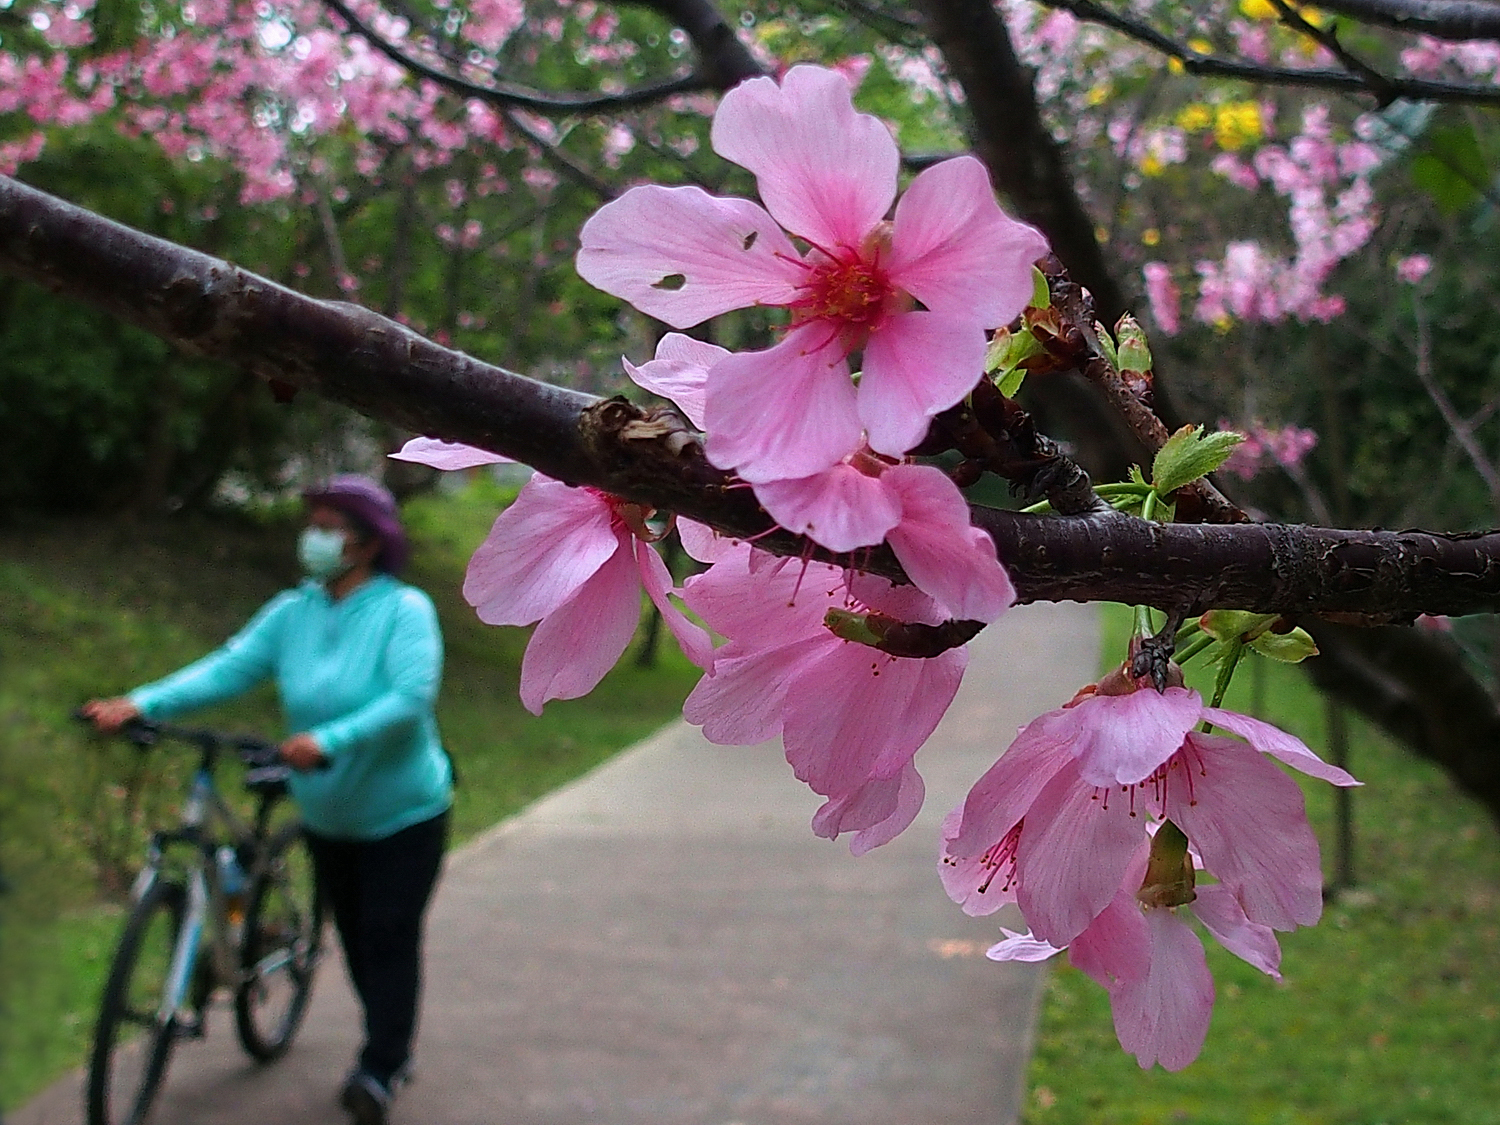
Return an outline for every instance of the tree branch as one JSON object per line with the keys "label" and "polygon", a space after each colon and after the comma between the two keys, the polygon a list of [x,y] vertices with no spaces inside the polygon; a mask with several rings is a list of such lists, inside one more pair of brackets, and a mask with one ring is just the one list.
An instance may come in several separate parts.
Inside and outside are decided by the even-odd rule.
{"label": "tree branch", "polygon": [[709,78],[695,72],[681,78],[664,81],[617,94],[549,94],[507,83],[489,85],[473,82],[421,61],[385,39],[370,27],[341,0],[322,0],[325,5],[374,48],[410,73],[433,82],[459,94],[502,106],[527,109],[545,115],[612,112],[658,103],[672,96],[715,88]]}
{"label": "tree branch", "polygon": [[1320,0],[1318,7],[1369,24],[1452,41],[1500,39],[1500,5],[1482,0]]}
{"label": "tree branch", "polygon": [[1200,54],[1136,18],[1112,10],[1092,0],[1036,0],[1043,6],[1067,11],[1081,20],[1107,27],[1179,61],[1187,73],[1200,77],[1236,79],[1261,84],[1281,85],[1369,94],[1383,105],[1398,98],[1449,103],[1491,105],[1500,104],[1500,89],[1492,85],[1476,85],[1410,78],[1381,76],[1378,82],[1360,74],[1324,68],[1301,69],[1270,66]]}
{"label": "tree branch", "polygon": [[[702,459],[701,449],[674,416],[546,385],[439,346],[361,306],[311,299],[217,259],[125,227],[8,179],[0,178],[0,271],[93,304],[179,346],[318,393],[413,431],[481,446],[519,459],[558,479],[597,486],[636,501],[679,512],[741,537],[764,532],[771,524],[749,491]],[[1023,600],[1118,600],[1197,612],[1219,606],[1289,614],[1334,614],[1403,620],[1419,613],[1454,614],[1500,609],[1500,535],[1359,532],[1273,525],[1159,525],[1124,516],[1049,518],[978,508],[974,517],[993,537]],[[812,545],[789,533],[776,531],[758,542],[783,555],[809,552]],[[870,551],[868,569],[899,580],[904,576],[888,550]]]}

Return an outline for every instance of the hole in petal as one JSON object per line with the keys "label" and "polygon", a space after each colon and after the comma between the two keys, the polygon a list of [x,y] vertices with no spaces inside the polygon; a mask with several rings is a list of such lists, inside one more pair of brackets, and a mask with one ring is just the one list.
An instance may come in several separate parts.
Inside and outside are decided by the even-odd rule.
{"label": "hole in petal", "polygon": [[655,289],[673,291],[681,290],[686,285],[686,278],[684,274],[674,273],[665,276],[650,286]]}

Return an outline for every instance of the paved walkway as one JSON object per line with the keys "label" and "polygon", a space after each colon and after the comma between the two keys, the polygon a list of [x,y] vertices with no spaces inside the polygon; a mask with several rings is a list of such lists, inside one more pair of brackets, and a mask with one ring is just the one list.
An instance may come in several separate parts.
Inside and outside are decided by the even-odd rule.
{"label": "paved walkway", "polygon": [[[861,859],[811,835],[807,823],[819,800],[793,779],[777,747],[727,748],[706,745],[693,728],[675,724],[453,854],[430,919],[429,970],[417,1079],[396,1104],[395,1125],[1011,1125],[1020,1103],[1041,975],[1035,966],[990,964],[982,952],[998,935],[995,919],[968,919],[943,896],[935,871],[937,825],[1023,721],[1066,698],[1095,671],[1094,616],[1082,606],[1020,608],[980,636],[960,697],[918,759],[928,786],[927,806],[908,833]],[[342,1125],[332,1095],[356,1048],[356,1011],[336,958],[324,965],[308,1023],[287,1059],[258,1069],[239,1053],[227,1013],[219,1012],[205,1044],[187,1044],[175,1055],[153,1121],[170,1125]],[[80,1079],[62,1081],[12,1118],[11,1125],[79,1125]]]}

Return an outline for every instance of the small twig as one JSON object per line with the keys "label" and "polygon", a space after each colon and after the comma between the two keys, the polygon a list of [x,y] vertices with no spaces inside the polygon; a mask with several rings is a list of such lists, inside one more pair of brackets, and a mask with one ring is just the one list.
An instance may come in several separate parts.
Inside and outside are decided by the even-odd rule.
{"label": "small twig", "polygon": [[1141,21],[1106,8],[1090,0],[1037,0],[1042,6],[1067,11],[1081,20],[1107,27],[1179,61],[1186,72],[1198,77],[1229,78],[1264,84],[1295,86],[1371,94],[1379,99],[1388,97],[1453,103],[1500,104],[1500,88],[1411,78],[1390,78],[1381,90],[1372,89],[1369,82],[1344,70],[1275,67],[1201,54]]}
{"label": "small twig", "polygon": [[714,88],[708,79],[696,72],[681,78],[669,80],[612,95],[550,94],[510,84],[484,85],[469,81],[414,58],[386,40],[365,23],[341,0],[323,0],[324,4],[377,50],[408,71],[463,95],[498,105],[531,110],[543,114],[573,114],[607,112],[655,104],[679,94],[700,92]]}
{"label": "small twig", "polygon": [[1430,334],[1426,316],[1419,297],[1413,295],[1413,302],[1417,331],[1417,348],[1415,372],[1419,381],[1490,492],[1492,504],[1500,508],[1500,474],[1475,439],[1470,425],[1466,423],[1433,375]]}
{"label": "small twig", "polygon": [[1343,46],[1335,32],[1314,25],[1286,0],[1270,0],[1285,24],[1314,41],[1336,59],[1352,74],[1363,78],[1367,86],[1377,94],[1382,109],[1396,100],[1399,95],[1392,92],[1391,79],[1368,64]]}

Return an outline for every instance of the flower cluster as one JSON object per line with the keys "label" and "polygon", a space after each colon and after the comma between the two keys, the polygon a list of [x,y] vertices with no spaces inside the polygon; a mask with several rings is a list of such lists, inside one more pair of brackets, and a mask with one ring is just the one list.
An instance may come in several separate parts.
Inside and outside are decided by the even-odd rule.
{"label": "flower cluster", "polygon": [[[940,468],[913,459],[935,416],[967,398],[982,378],[989,331],[1011,324],[1029,304],[1042,236],[1000,211],[980,164],[965,156],[925,169],[897,201],[898,152],[883,123],[854,109],[847,79],[836,71],[796,66],[780,82],[754,78],[725,95],[711,127],[715,150],[754,174],[761,202],[712,196],[696,187],[638,186],[603,207],[583,228],[577,266],[585,279],[679,329],[749,306],[786,310],[774,343],[738,353],[675,331],[664,335],[651,359],[623,365],[639,386],[669,399],[703,435],[704,456],[752,491],[769,518],[845,563],[784,558],[608,494],[533,476],[470,562],[464,593],[485,622],[536,625],[522,665],[521,697],[530,710],[590,691],[629,643],[644,591],[703,675],[683,709],[713,743],[749,745],[780,738],[793,773],[823,799],[811,827],[830,840],[849,833],[855,855],[887,842],[911,824],[925,796],[915,757],[955,697],[968,659],[962,641],[1009,608],[1016,596],[988,535],[972,526],[963,493]],[[1144,1065],[1185,1066],[1200,1050],[1213,998],[1201,944],[1177,910],[1186,907],[1225,946],[1272,975],[1280,959],[1274,932],[1314,922],[1321,908],[1317,846],[1306,824],[1299,788],[1270,758],[1336,784],[1355,783],[1276,728],[1211,706],[1177,681],[1160,691],[1119,672],[1028,726],[945,823],[941,877],[954,899],[977,915],[1014,902],[1031,928],[991,949],[994,959],[1039,959],[1062,950],[1110,991],[1121,1041]],[[500,460],[479,450],[418,438],[400,456],[448,470]],[[706,567],[677,586],[652,544],[674,525],[686,552]],[[862,549],[886,544],[911,582],[900,586],[859,569]],[[1197,886],[1198,865],[1218,882]]]}
{"label": "flower cluster", "polygon": [[[1263,722],[1204,704],[1198,693],[1179,685],[1158,692],[1119,670],[1028,725],[944,824],[942,875],[950,896],[970,914],[988,914],[1011,902],[1018,906],[1031,931],[1012,933],[988,952],[994,960],[1042,960],[1068,948],[1072,962],[1109,991],[1119,1042],[1145,1066],[1181,1069],[1197,1056],[1207,1031],[1214,995],[1201,944],[1176,910],[1185,906],[1226,949],[1274,977],[1281,957],[1274,933],[1317,922],[1322,908],[1319,846],[1306,822],[1302,789],[1270,759],[1339,786],[1358,784],[1346,772],[1322,762],[1302,742]],[[1199,867],[1217,877],[1217,883],[1197,885]],[[1199,723],[1234,735],[1205,733]]]}

